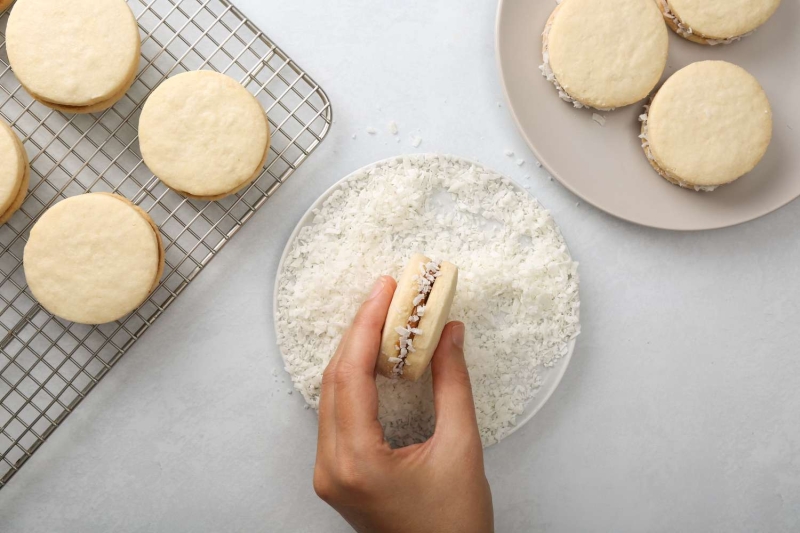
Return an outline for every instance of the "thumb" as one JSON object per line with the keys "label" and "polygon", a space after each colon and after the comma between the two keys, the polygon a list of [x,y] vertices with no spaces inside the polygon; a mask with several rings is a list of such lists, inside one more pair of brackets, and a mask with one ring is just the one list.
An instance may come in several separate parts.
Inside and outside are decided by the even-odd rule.
{"label": "thumb", "polygon": [[480,441],[470,379],[463,351],[465,328],[462,322],[451,322],[446,325],[440,341],[432,359],[433,390],[436,421],[435,433],[439,438],[464,440],[473,438]]}

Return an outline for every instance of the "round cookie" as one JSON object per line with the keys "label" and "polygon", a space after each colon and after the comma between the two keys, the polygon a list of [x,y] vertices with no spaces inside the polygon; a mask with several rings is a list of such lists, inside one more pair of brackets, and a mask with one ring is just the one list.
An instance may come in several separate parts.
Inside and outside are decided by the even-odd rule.
{"label": "round cookie", "polygon": [[608,110],[629,105],[645,98],[657,84],[665,68],[668,54],[668,33],[662,14],[652,0],[564,0],[553,12],[543,32],[543,64],[540,68],[546,78],[555,85],[561,98],[578,108],[585,107]]}
{"label": "round cookie", "polygon": [[739,40],[766,22],[778,8],[781,0],[656,0],[669,27],[679,35],[693,42],[705,45],[729,44]]}
{"label": "round cookie", "polygon": [[704,61],[691,64],[669,78],[654,97],[646,113],[639,118],[642,122],[642,146],[653,168],[663,177],[674,184],[700,191],[710,191],[722,185],[730,183],[751,171],[765,155],[772,136],[772,112],[767,96],[756,79],[741,67],[722,61]]}
{"label": "round cookie", "polygon": [[416,381],[423,375],[430,363],[448,319],[458,282],[458,268],[449,262],[435,261],[421,254],[417,253],[412,255],[398,281],[382,332],[380,351],[376,367],[378,372],[386,377]]}
{"label": "round cookie", "polygon": [[24,88],[36,99],[44,104],[74,112],[91,112],[109,107],[123,96],[135,78],[140,56],[140,42],[138,25],[130,9],[124,0],[73,0],[69,2],[58,0],[18,0],[10,15],[6,32],[9,61],[16,76]]}
{"label": "round cookie", "polygon": [[90,193],[69,198],[58,203],[46,211],[33,227],[23,255],[23,260],[26,279],[33,295],[46,310],[66,320],[87,324],[102,324],[120,319],[141,305],[158,284],[163,269],[164,253],[159,234],[150,217],[123,197],[106,193]]}
{"label": "round cookie", "polygon": [[171,188],[187,196],[204,200],[216,200],[236,192],[257,178],[267,158],[270,140],[269,124],[264,110],[256,98],[239,83],[225,75],[208,71],[180,73],[161,84],[146,101],[139,122],[140,148],[144,161],[154,175]]}
{"label": "round cookie", "polygon": [[29,178],[29,165],[27,155],[19,139],[10,127],[0,121],[0,223],[5,223],[22,204],[27,193]]}

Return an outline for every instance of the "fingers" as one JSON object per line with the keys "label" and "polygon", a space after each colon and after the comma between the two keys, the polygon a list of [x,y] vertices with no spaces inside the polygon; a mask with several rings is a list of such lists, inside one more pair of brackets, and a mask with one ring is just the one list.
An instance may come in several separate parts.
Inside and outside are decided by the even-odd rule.
{"label": "fingers", "polygon": [[335,373],[335,400],[334,404],[337,433],[337,439],[340,434],[346,437],[350,432],[361,438],[369,435],[383,440],[382,429],[378,420],[378,397],[375,382],[374,371],[380,346],[381,333],[397,283],[390,277],[383,277],[378,280],[370,296],[360,309],[349,331],[347,341],[340,354]]}
{"label": "fingers", "polygon": [[445,328],[432,360],[432,373],[436,423],[435,434],[438,439],[443,438],[448,439],[452,438],[462,441],[466,439],[476,439],[479,445],[480,439],[469,375],[463,352],[464,334],[464,324],[457,322],[450,322]]}
{"label": "fingers", "polygon": [[340,342],[334,355],[329,362],[323,374],[320,395],[319,408],[318,455],[326,449],[335,445],[335,414],[334,381],[336,368],[340,354],[347,340],[348,332],[345,332]]}

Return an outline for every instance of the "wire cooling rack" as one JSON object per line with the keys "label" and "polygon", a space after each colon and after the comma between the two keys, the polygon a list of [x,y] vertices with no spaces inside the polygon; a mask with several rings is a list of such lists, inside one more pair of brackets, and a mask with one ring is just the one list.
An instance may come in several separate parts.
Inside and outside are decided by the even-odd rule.
{"label": "wire cooling rack", "polygon": [[[22,138],[31,162],[30,192],[22,207],[7,224],[0,226],[0,454],[0,485],[1,489],[112,367],[255,212],[270,198],[327,135],[332,121],[332,109],[326,94],[306,73],[226,0],[127,0],[139,23],[142,42],[140,73],[127,95],[109,111],[92,115],[65,115],[37,103],[22,89],[8,66],[4,35],[9,12],[0,14],[0,115]],[[138,310],[118,322],[93,327],[61,321],[41,308],[27,289],[21,259],[31,226],[46,209],[60,200],[78,194],[98,191],[115,192],[130,199],[148,212],[160,228],[166,251],[166,269],[158,288]],[[237,79],[255,95],[267,111],[272,130],[272,146],[264,172],[247,190],[217,202],[198,202],[176,194],[157,181],[142,162],[137,139],[137,126],[142,104],[153,89],[171,74],[200,69],[216,70]]]}

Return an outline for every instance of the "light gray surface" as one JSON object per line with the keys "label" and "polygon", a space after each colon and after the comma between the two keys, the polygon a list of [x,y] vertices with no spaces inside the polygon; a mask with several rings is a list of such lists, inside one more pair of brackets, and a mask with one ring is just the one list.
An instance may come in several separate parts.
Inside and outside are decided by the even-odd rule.
{"label": "light gray surface", "polygon": [[[413,150],[408,139],[413,133],[425,139],[417,151],[448,152],[470,157],[531,185],[531,190],[553,212],[582,268],[583,334],[563,383],[531,424],[487,452],[487,469],[494,493],[498,531],[792,531],[800,527],[800,386],[798,281],[800,204],[796,203],[749,225],[709,233],[676,234],[630,226],[581,203],[535,167],[503,104],[492,50],[495,6],[491,0],[340,0],[240,0],[236,3],[324,85],[334,103],[337,124],[323,146],[214,261],[0,494],[0,529],[4,532],[347,532],[347,526],[314,496],[311,485],[317,419],[290,390],[275,346],[271,308],[273,279],[282,246],[307,206],[334,181],[370,161]],[[395,119],[401,129],[399,145],[385,129]],[[515,159],[503,156],[506,147],[517,152]],[[516,157],[526,158],[524,167],[515,166]]]}

